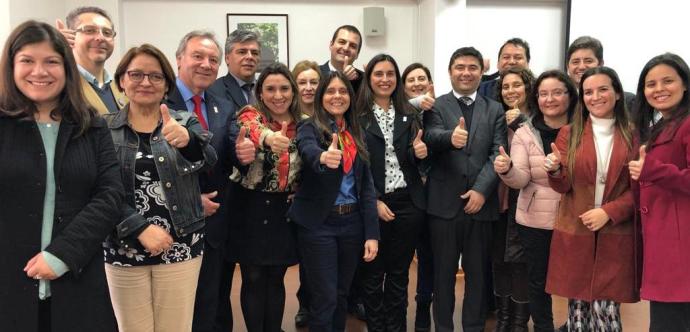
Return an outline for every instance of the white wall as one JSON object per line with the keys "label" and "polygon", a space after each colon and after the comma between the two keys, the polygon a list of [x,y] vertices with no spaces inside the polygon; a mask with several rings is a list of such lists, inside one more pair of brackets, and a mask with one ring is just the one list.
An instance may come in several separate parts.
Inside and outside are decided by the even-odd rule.
{"label": "white wall", "polygon": [[56,18],[60,17],[64,18],[65,6],[64,0],[57,0],[53,1],[47,0],[34,0],[30,1],[24,0],[9,0],[9,20],[12,28],[29,19],[34,19],[54,24]]}
{"label": "white wall", "polygon": [[571,41],[582,35],[590,35],[599,39],[604,47],[604,63],[617,71],[626,91],[635,92],[640,72],[646,62],[652,57],[665,52],[674,52],[690,62],[690,44],[686,40],[688,32],[688,17],[685,2],[674,0],[656,0],[652,2],[637,2],[623,4],[617,1],[585,0],[574,0],[572,6],[570,37]]}
{"label": "white wall", "polygon": [[6,40],[11,30],[12,26],[10,20],[10,0],[0,0],[0,47],[3,47]]}
{"label": "white wall", "polygon": [[[289,26],[290,66],[304,59],[311,59],[323,64],[329,57],[328,45],[336,27],[345,24],[353,24],[362,28],[362,8],[368,6],[381,6],[385,8],[386,26],[386,35],[381,37],[365,37],[362,51],[355,65],[360,68],[374,55],[381,52],[391,53],[402,67],[416,60],[417,30],[418,9],[416,1],[409,0],[405,1],[264,1],[260,2],[236,1],[190,1],[122,0],[120,11],[120,36],[121,51],[131,46],[149,42],[161,48],[172,61],[180,38],[186,33],[194,29],[208,29],[217,33],[222,45],[227,34],[226,21],[226,13],[267,13],[288,14]],[[224,65],[221,70],[221,74],[227,72]],[[161,15],[151,13],[166,13]]]}

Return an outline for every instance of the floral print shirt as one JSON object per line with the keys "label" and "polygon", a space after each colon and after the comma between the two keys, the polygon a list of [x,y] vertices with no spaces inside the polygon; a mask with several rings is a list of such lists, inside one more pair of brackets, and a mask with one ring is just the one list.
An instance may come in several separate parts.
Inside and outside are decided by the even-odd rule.
{"label": "floral print shirt", "polygon": [[286,135],[290,140],[288,150],[279,155],[272,152],[270,148],[264,144],[265,138],[277,131],[281,131],[281,123],[266,118],[262,113],[252,106],[247,106],[240,111],[238,118],[238,124],[247,128],[248,136],[256,148],[257,152],[255,161],[249,165],[247,173],[242,178],[241,185],[248,189],[269,192],[295,192],[302,163],[296,144],[296,122],[291,122],[288,126]]}
{"label": "floral print shirt", "polygon": [[138,133],[140,142],[135,164],[135,207],[140,215],[144,216],[150,224],[159,226],[172,235],[173,243],[171,247],[159,255],[153,256],[143,247],[139,241],[125,245],[120,245],[105,249],[105,262],[113,265],[124,266],[139,266],[176,263],[189,260],[203,254],[203,231],[180,237],[172,229],[173,225],[166,205],[166,201],[149,143],[150,133]]}

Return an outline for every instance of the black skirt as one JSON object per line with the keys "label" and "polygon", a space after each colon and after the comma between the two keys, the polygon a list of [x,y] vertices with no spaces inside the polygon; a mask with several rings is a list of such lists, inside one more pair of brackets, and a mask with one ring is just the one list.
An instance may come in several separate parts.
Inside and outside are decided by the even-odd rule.
{"label": "black skirt", "polygon": [[296,226],[286,215],[289,207],[288,198],[288,193],[282,192],[278,193],[264,192],[241,188],[239,198],[242,203],[237,205],[240,214],[241,226],[239,230],[241,233],[239,237],[240,245],[239,263],[259,265],[293,265],[297,263]]}

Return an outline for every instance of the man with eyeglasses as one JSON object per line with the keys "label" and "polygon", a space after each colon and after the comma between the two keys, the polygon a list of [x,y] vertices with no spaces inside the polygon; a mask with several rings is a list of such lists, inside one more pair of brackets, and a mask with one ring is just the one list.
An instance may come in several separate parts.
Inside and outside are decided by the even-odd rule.
{"label": "man with eyeglasses", "polygon": [[61,20],[57,19],[56,26],[68,41],[73,50],[73,54],[77,63],[82,80],[82,88],[88,102],[101,114],[118,112],[127,102],[127,98],[117,87],[111,76],[105,69],[105,63],[112,54],[114,49],[114,39],[116,35],[113,24],[108,14],[103,9],[96,7],[78,7],[70,12],[66,18],[66,26]]}

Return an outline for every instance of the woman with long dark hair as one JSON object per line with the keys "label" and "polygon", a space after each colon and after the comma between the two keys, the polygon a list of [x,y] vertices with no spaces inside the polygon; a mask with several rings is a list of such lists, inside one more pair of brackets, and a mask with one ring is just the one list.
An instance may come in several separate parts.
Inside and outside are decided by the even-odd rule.
{"label": "woman with long dark hair", "polygon": [[376,194],[369,167],[369,156],[364,143],[362,130],[353,106],[354,92],[346,77],[341,72],[332,72],[321,81],[318,91],[314,115],[300,124],[297,135],[299,153],[303,163],[300,186],[287,216],[298,224],[298,245],[307,276],[310,294],[310,310],[309,330],[313,332],[326,331],[344,331],[347,311],[347,296],[354,273],[360,259],[371,261],[376,257],[378,250],[379,229],[377,221]]}
{"label": "woman with long dark hair", "polygon": [[427,146],[421,139],[422,135],[421,122],[415,110],[405,97],[397,63],[390,55],[380,54],[373,57],[368,63],[358,97],[356,108],[360,116],[370,157],[371,170],[377,195],[377,207],[381,236],[378,258],[361,266],[365,311],[367,315],[367,330],[372,331],[406,331],[407,292],[409,268],[420,231],[424,221],[426,202],[418,163],[427,157]]}
{"label": "woman with long dark hair", "polygon": [[71,49],[64,37],[49,24],[27,20],[11,32],[5,44],[0,63],[0,185],[0,263],[0,326],[6,331],[115,331],[116,326],[106,284],[101,244],[119,219],[123,192],[116,155],[107,125],[86,102],[81,91],[80,78]]}
{"label": "woman with long dark hair", "polygon": [[639,300],[636,282],[634,252],[633,201],[627,165],[634,155],[631,122],[628,117],[621,83],[615,71],[607,67],[599,67],[586,70],[580,82],[580,104],[573,117],[572,124],[560,130],[552,151],[546,158],[544,168],[549,174],[549,185],[562,196],[552,238],[546,289],[549,293],[569,298],[567,327],[569,331],[622,331],[619,308],[621,302],[631,303]]}
{"label": "woman with long dark hair", "polygon": [[242,276],[241,304],[247,330],[251,332],[280,332],[285,302],[284,277],[288,267],[297,263],[297,253],[295,229],[286,215],[289,205],[289,196],[294,193],[299,177],[302,162],[296,146],[296,127],[301,118],[298,89],[287,67],[279,62],[268,66],[260,73],[256,87],[257,105],[248,105],[241,109],[238,116],[241,137],[246,132],[256,148],[257,156],[242,176],[239,207],[242,224],[242,250],[239,260]]}
{"label": "woman with long dark hair", "polygon": [[650,301],[650,332],[670,331],[687,331],[690,327],[690,276],[687,271],[690,264],[690,236],[687,217],[690,213],[690,172],[687,167],[690,156],[690,97],[687,90],[690,85],[690,70],[686,62],[676,54],[666,53],[654,57],[647,62],[640,75],[637,88],[636,113],[636,124],[642,145],[638,159],[629,163],[630,173],[639,193],[639,207],[643,244],[643,266],[641,286],[641,297]]}

